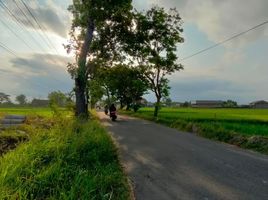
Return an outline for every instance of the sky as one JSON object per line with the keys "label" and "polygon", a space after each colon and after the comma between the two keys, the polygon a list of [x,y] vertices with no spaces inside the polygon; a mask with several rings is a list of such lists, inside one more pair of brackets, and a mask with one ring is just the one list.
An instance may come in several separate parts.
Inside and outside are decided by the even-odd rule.
{"label": "sky", "polygon": [[[173,101],[220,100],[232,99],[243,105],[256,100],[268,100],[268,64],[268,24],[261,27],[229,42],[191,58],[181,61],[180,60],[199,51],[268,20],[268,0],[262,0],[201,0],[133,0],[133,6],[139,10],[145,10],[156,4],[167,9],[176,7],[183,20],[183,36],[186,42],[178,45],[177,53],[179,62],[183,64],[184,70],[175,73],[169,77],[171,89],[170,97]],[[16,0],[18,7],[13,1],[1,0],[21,22],[17,24],[13,17],[8,15],[5,8],[0,7],[0,42],[10,49],[12,54],[0,47],[0,92],[4,92],[13,96],[20,94],[24,94],[30,98],[46,98],[49,92],[56,90],[67,92],[73,88],[73,82],[66,70],[67,63],[73,61],[73,57],[67,54],[62,45],[67,43],[72,17],[66,8],[73,2],[69,0],[23,0],[28,6],[39,23],[43,28],[42,32],[33,20],[32,24],[37,28],[33,29],[31,24],[19,9],[20,7],[25,13],[27,12],[21,0]],[[154,96],[150,94],[145,96],[149,101],[154,101]]]}

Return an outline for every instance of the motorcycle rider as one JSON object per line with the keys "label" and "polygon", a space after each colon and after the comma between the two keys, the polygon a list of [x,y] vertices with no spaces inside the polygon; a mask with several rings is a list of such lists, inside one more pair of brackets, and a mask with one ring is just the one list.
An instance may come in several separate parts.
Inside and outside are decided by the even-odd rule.
{"label": "motorcycle rider", "polygon": [[111,117],[114,122],[116,118],[117,118],[116,113],[116,108],[114,104],[111,104],[110,109],[109,107],[110,115],[110,119]]}
{"label": "motorcycle rider", "polygon": [[116,110],[116,108],[114,104],[111,104],[110,108],[109,109],[110,113],[113,112],[117,111]]}

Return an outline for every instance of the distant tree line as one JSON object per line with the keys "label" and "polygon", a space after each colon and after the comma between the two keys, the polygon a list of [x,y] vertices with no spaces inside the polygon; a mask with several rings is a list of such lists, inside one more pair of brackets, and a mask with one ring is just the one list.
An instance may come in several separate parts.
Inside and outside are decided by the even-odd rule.
{"label": "distant tree line", "polygon": [[[180,102],[174,102],[169,98],[165,98],[162,102],[162,106],[167,107],[192,107],[192,105],[190,101],[186,101],[182,103]],[[232,100],[226,100],[228,101],[223,101],[221,105],[222,108],[235,108],[239,107],[237,102]]]}
{"label": "distant tree line", "polygon": [[12,107],[16,106],[25,107],[31,107],[29,106],[36,107],[41,107],[56,106],[60,107],[73,106],[74,102],[72,100],[73,93],[68,93],[66,94],[60,91],[54,91],[50,93],[49,92],[47,99],[45,99],[33,98],[32,100],[28,100],[26,96],[27,95],[21,94],[15,97],[15,102],[12,102],[10,95],[6,94],[7,93],[0,92],[0,106],[5,107]]}
{"label": "distant tree line", "polygon": [[222,105],[223,107],[228,108],[233,108],[238,107],[238,106],[237,102],[236,102],[232,100],[226,100],[228,101],[224,101]]}

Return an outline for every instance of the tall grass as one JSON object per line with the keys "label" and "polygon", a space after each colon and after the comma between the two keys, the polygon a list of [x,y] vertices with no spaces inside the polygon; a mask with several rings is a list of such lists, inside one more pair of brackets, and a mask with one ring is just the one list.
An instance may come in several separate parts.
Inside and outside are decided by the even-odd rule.
{"label": "tall grass", "polygon": [[83,123],[69,119],[64,118],[56,122],[54,126],[45,128],[34,128],[28,127],[31,137],[29,141],[20,145],[19,147],[0,158],[0,199],[104,199],[124,200],[129,199],[129,190],[126,178],[119,164],[116,149],[111,139],[97,121],[93,121],[88,123]]}

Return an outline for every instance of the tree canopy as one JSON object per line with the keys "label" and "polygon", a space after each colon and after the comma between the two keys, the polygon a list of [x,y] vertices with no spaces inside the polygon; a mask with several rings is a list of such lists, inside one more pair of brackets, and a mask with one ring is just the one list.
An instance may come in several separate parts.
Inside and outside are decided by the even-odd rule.
{"label": "tree canopy", "polygon": [[27,103],[27,99],[25,95],[23,94],[16,96],[16,101],[21,105],[26,105]]}
{"label": "tree canopy", "polygon": [[[184,68],[177,61],[177,45],[185,40],[181,37],[182,30],[182,22],[179,14],[176,9],[171,9],[167,12],[164,8],[154,7],[147,11],[141,12],[132,9],[131,0],[111,0],[107,1],[93,0],[73,0],[73,4],[68,8],[74,17],[70,33],[71,38],[66,46],[67,52],[74,51],[76,56],[76,63],[70,63],[67,68],[75,82],[76,108],[77,116],[83,115],[87,116],[88,102],[91,95],[92,104],[96,101],[94,93],[95,91],[100,97],[103,92],[109,97],[110,95],[115,96],[120,101],[121,105],[130,105],[130,102],[134,102],[144,94],[148,87],[154,92],[157,100],[154,115],[157,116],[158,111],[160,104],[162,98],[167,98],[169,94],[169,89],[167,76]],[[107,73],[100,82],[96,80],[96,71],[102,71],[98,69],[104,69],[103,73]],[[98,84],[102,86],[104,90],[98,89]],[[104,70],[108,68],[112,68],[109,72]]]}
{"label": "tree canopy", "polygon": [[69,6],[69,11],[73,14],[74,18],[72,23],[72,27],[70,33],[71,39],[66,47],[68,52],[74,50],[76,54],[76,64],[69,64],[69,72],[71,72],[75,80],[76,106],[76,113],[79,117],[81,115],[88,116],[88,107],[87,109],[88,97],[88,91],[87,82],[89,74],[94,70],[94,68],[99,66],[101,62],[107,62],[112,57],[109,53],[115,52],[117,43],[119,45],[117,34],[118,28],[123,26],[124,19],[127,20],[127,15],[132,8],[131,5],[131,0],[111,0],[107,1],[93,0],[73,0],[73,5]]}
{"label": "tree canopy", "polygon": [[99,84],[103,87],[107,97],[113,96],[117,100],[120,102],[121,108],[127,106],[127,110],[132,105],[136,104],[146,92],[148,89],[148,85],[147,81],[144,77],[142,72],[137,68],[132,68],[126,65],[117,65],[111,68],[103,68],[99,70],[96,74],[95,80],[99,80]]}
{"label": "tree canopy", "polygon": [[65,106],[67,102],[67,98],[65,94],[60,91],[54,91],[48,94],[49,104],[51,106],[53,105],[61,107]]}
{"label": "tree canopy", "polygon": [[177,62],[177,55],[176,53],[178,44],[184,42],[184,40],[181,36],[183,29],[181,28],[182,24],[181,18],[176,9],[171,9],[167,12],[164,8],[154,7],[145,12],[135,12],[134,15],[133,22],[134,26],[130,33],[131,41],[125,49],[131,55],[134,60],[133,62],[137,62],[139,66],[142,70],[149,83],[150,88],[155,95],[157,100],[155,107],[155,111],[154,115],[157,116],[160,103],[162,98],[169,96],[169,89],[167,76],[175,72],[183,69],[183,66]]}
{"label": "tree canopy", "polygon": [[0,92],[0,104],[5,103],[7,103],[11,102],[10,97],[10,95],[8,95],[2,92]]}

